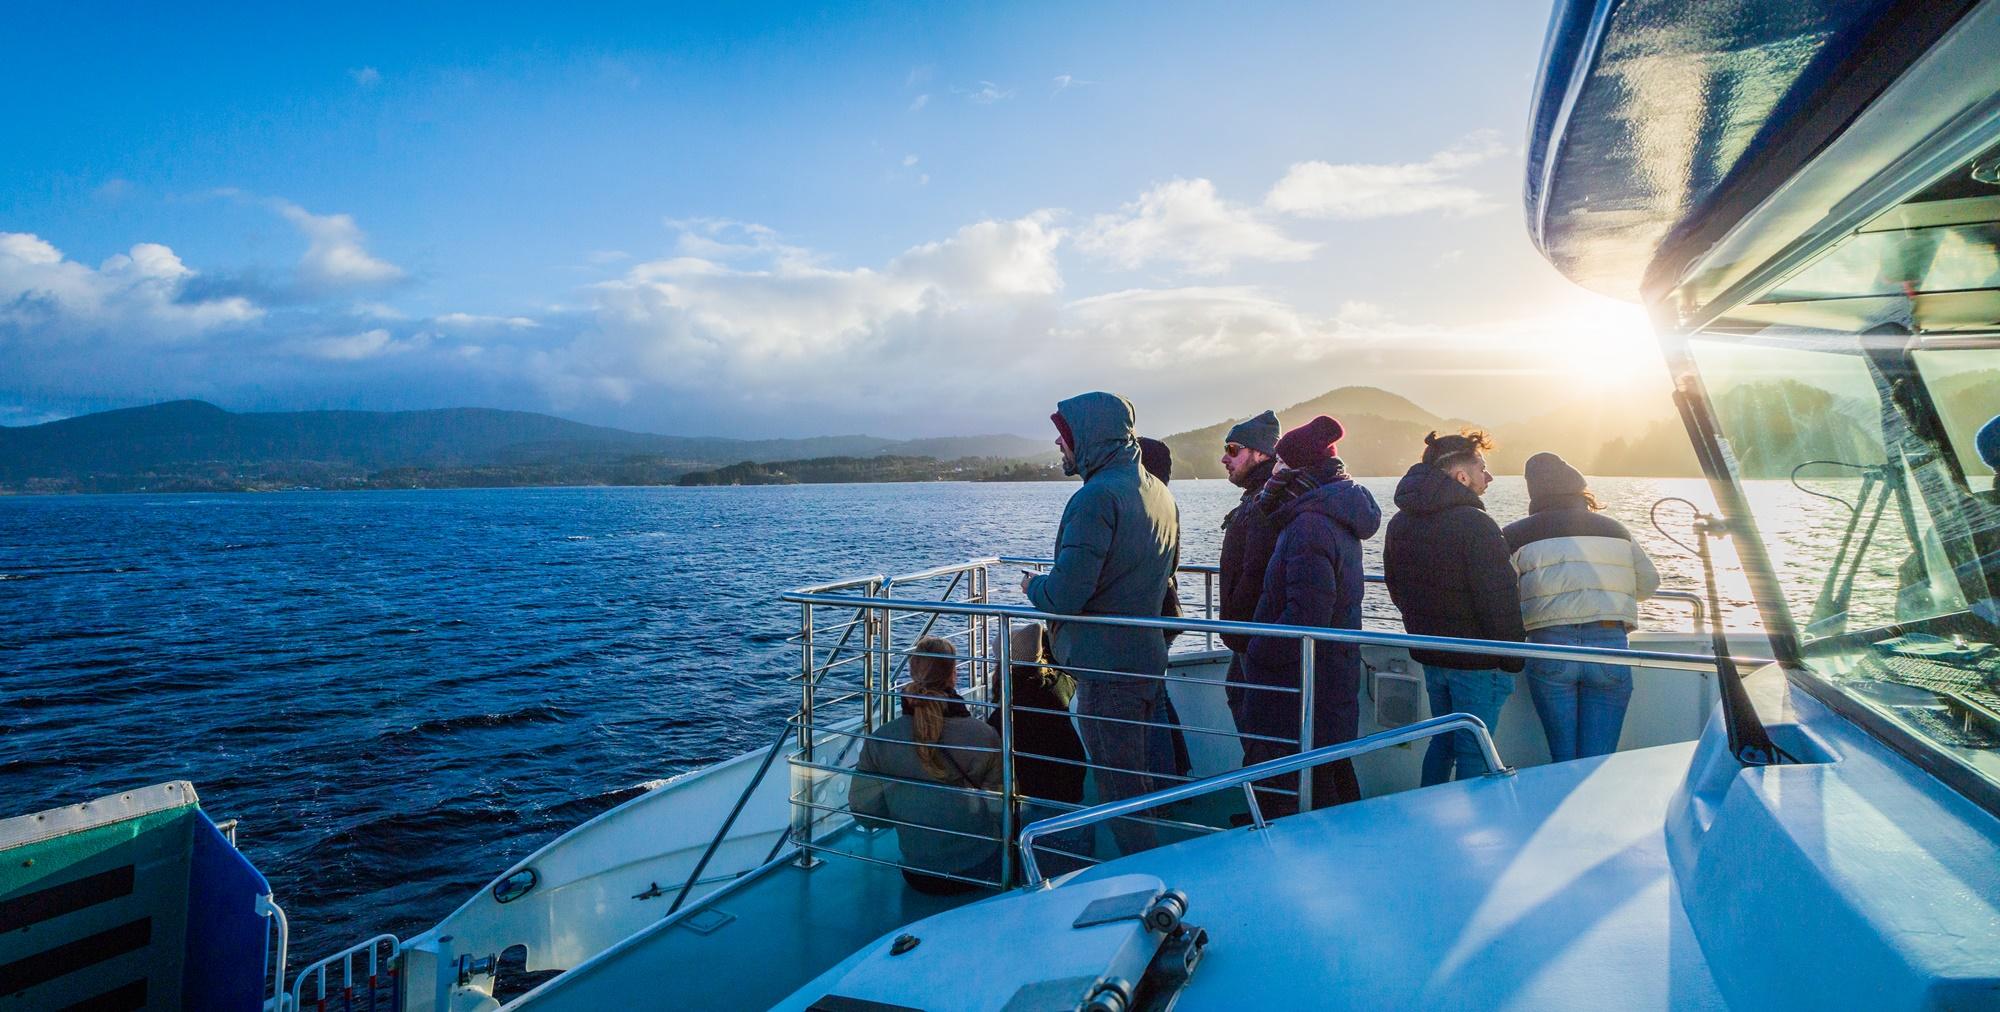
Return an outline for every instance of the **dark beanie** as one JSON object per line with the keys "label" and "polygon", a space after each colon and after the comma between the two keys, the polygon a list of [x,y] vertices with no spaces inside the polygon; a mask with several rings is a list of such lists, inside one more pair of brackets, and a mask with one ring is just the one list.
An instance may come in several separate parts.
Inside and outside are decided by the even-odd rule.
{"label": "dark beanie", "polygon": [[1328,416],[1322,415],[1287,432],[1276,443],[1276,455],[1290,468],[1303,468],[1328,461],[1335,455],[1334,445],[1344,434],[1344,429],[1338,421]]}
{"label": "dark beanie", "polygon": [[1555,453],[1543,452],[1531,456],[1525,463],[1524,474],[1531,499],[1580,494],[1586,490],[1586,480],[1582,474]]}
{"label": "dark beanie", "polygon": [[1059,437],[1072,453],[1076,452],[1077,448],[1074,435],[1069,424],[1059,411],[1051,414],[1050,418],[1058,432]]}
{"label": "dark beanie", "polygon": [[1172,456],[1170,448],[1164,442],[1148,437],[1138,437],[1138,443],[1142,465],[1147,472],[1164,484],[1169,482],[1172,468]]}
{"label": "dark beanie", "polygon": [[2000,415],[1987,421],[1978,431],[1974,441],[1978,456],[1988,467],[2000,472]]}
{"label": "dark beanie", "polygon": [[1225,443],[1234,443],[1270,456],[1275,456],[1281,428],[1275,413],[1269,409],[1260,414],[1238,423],[1229,430],[1225,438]]}

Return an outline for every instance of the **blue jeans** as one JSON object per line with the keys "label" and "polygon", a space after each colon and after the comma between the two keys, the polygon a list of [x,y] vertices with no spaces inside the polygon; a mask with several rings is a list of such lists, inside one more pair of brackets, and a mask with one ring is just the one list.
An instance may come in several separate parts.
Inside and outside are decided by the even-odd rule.
{"label": "blue jeans", "polygon": [[[1432,717],[1461,712],[1478,717],[1491,730],[1496,728],[1501,710],[1514,689],[1514,676],[1496,669],[1460,670],[1425,665],[1425,679]],[[1421,786],[1429,786],[1489,772],[1476,737],[1466,731],[1432,736],[1422,763]]]}
{"label": "blue jeans", "polygon": [[[1098,789],[1100,802],[1110,802],[1149,793],[1168,781],[1156,781],[1152,774],[1168,772],[1173,759],[1168,731],[1148,725],[1165,719],[1166,693],[1163,681],[1093,675],[1079,679],[1074,702],[1081,737]],[[1124,817],[1111,821],[1111,832],[1123,855],[1135,853],[1157,845],[1153,826]]]}
{"label": "blue jeans", "polygon": [[[1528,660],[1526,669],[1531,694],[1548,742],[1552,762],[1613,753],[1617,748],[1633,685],[1629,666],[1574,661]],[[1627,630],[1621,625],[1582,624],[1549,627],[1529,632],[1529,642],[1621,649],[1628,647]]]}

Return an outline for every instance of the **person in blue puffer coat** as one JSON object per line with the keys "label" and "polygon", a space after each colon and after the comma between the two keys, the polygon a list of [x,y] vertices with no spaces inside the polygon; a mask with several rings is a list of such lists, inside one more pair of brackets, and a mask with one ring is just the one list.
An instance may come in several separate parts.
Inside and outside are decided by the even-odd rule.
{"label": "person in blue puffer coat", "polygon": [[[1660,577],[1646,553],[1621,523],[1598,512],[1603,507],[1589,490],[1583,475],[1554,453],[1540,453],[1529,458],[1524,468],[1530,497],[1530,515],[1503,528],[1518,579],[1522,618],[1529,642],[1624,649],[1638,621],[1638,604],[1659,589]],[[1552,763],[1616,752],[1632,690],[1632,675],[1628,666],[1588,662],[1535,659],[1526,663],[1528,686],[1549,745]]]}
{"label": "person in blue puffer coat", "polygon": [[[1381,510],[1370,492],[1347,475],[1335,449],[1344,429],[1333,417],[1321,416],[1285,434],[1275,447],[1284,469],[1275,471],[1255,500],[1278,533],[1253,620],[1258,623],[1352,629],[1360,629],[1364,578],[1362,543],[1380,528]],[[1299,639],[1253,635],[1245,654],[1245,688],[1234,707],[1239,731],[1270,738],[1297,739],[1301,731],[1299,696],[1273,688],[1298,689],[1302,675]],[[1312,748],[1353,740],[1358,735],[1360,656],[1355,644],[1318,642],[1314,662]],[[1359,799],[1359,788],[1351,763],[1344,761],[1315,767],[1311,781],[1315,808]],[[1267,815],[1285,815],[1297,808],[1294,797],[1270,793],[1271,789],[1296,790],[1296,776],[1261,783],[1259,803]],[[1295,746],[1248,737],[1244,742],[1246,766],[1294,752]]]}
{"label": "person in blue puffer coat", "polygon": [[[1060,401],[1053,416],[1065,472],[1082,476],[1083,484],[1068,500],[1058,527],[1053,564],[1043,575],[1024,576],[1020,587],[1034,609],[1054,615],[1159,617],[1179,549],[1179,512],[1166,486],[1142,469],[1132,406],[1126,399],[1107,392],[1090,392]],[[1075,713],[1101,801],[1114,801],[1155,791],[1157,774],[1167,773],[1172,757],[1150,726],[1160,723],[1166,711],[1167,642],[1159,630],[1051,620],[1048,630],[1054,665],[1076,678]],[[1124,854],[1149,848],[1156,840],[1150,826],[1120,818],[1110,828]]]}

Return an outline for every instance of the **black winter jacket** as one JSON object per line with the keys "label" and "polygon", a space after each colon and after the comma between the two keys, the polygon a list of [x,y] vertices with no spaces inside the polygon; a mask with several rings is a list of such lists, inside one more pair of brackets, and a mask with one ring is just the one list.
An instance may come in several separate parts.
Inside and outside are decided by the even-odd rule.
{"label": "black winter jacket", "polygon": [[[1368,490],[1342,474],[1280,506],[1269,518],[1279,532],[1253,620],[1260,623],[1360,629],[1364,580],[1363,543],[1380,525],[1380,509]],[[1315,731],[1339,731],[1331,725],[1352,723],[1360,657],[1356,645],[1320,642],[1315,651]],[[1252,684],[1298,687],[1301,651],[1295,638],[1251,636],[1245,659],[1245,680]],[[1295,737],[1298,727],[1297,698],[1270,692],[1244,692],[1237,723],[1244,732]]]}
{"label": "black winter jacket", "polygon": [[[1394,499],[1399,511],[1388,523],[1384,551],[1384,572],[1391,598],[1401,612],[1406,631],[1413,634],[1519,642],[1526,639],[1509,546],[1496,522],[1488,516],[1479,497],[1445,472],[1420,462],[1409,470],[1398,485]],[[1516,673],[1525,666],[1520,658],[1412,649],[1412,659],[1425,665],[1462,670],[1497,669]]]}
{"label": "black winter jacket", "polygon": [[[1013,664],[1013,691],[1017,789],[1026,797],[1073,803],[1082,801],[1086,754],[1068,712],[1076,685],[1072,677],[1041,665]],[[1001,711],[995,707],[986,720],[997,733],[1001,726]]]}
{"label": "black winter jacket", "polygon": [[[1219,617],[1225,621],[1253,621],[1263,586],[1263,578],[1278,537],[1277,528],[1254,502],[1257,493],[1268,479],[1276,461],[1267,461],[1256,466],[1246,477],[1247,487],[1239,503],[1223,520],[1224,534],[1219,563]],[[1248,649],[1249,637],[1224,633],[1222,640],[1228,648],[1239,653]]]}

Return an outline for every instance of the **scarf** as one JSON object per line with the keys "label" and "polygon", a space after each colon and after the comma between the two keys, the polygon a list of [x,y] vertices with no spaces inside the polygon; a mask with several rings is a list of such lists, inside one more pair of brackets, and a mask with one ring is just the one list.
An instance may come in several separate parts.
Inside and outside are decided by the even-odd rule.
{"label": "scarf", "polygon": [[1313,489],[1346,478],[1344,464],[1338,457],[1304,468],[1296,468],[1274,473],[1257,494],[1255,501],[1259,509],[1267,516],[1273,516],[1287,504]]}

